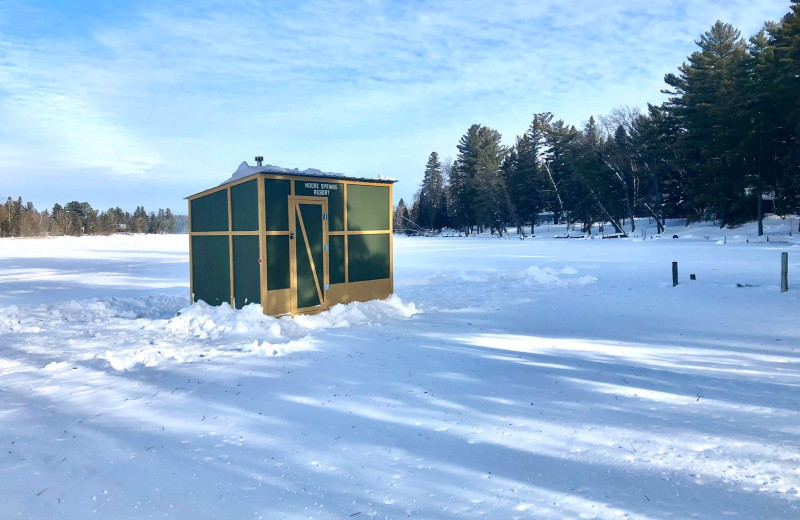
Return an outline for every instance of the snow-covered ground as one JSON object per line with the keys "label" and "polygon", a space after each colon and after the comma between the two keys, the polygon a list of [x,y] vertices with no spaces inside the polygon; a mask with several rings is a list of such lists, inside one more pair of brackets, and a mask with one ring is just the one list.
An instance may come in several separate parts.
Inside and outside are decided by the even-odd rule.
{"label": "snow-covered ground", "polygon": [[[535,238],[395,238],[395,298],[337,307],[321,315],[277,319],[263,316],[255,306],[240,311],[199,305],[188,308],[187,236],[134,236],[0,240],[0,518],[228,518],[232,519],[451,518],[601,518],[674,519],[701,518],[800,519],[800,256],[795,221],[768,220],[769,244],[750,227],[720,231],[710,224],[669,228],[662,238],[599,240],[552,239],[566,230],[541,225]],[[780,252],[789,251],[790,291],[779,292]],[[671,287],[671,261],[679,261],[680,286]]]}

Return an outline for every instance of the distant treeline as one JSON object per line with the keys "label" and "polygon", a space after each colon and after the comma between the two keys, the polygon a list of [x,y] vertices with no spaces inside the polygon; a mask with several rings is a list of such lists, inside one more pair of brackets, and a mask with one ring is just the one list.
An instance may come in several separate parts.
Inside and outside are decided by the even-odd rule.
{"label": "distant treeline", "polygon": [[117,207],[102,211],[95,210],[89,203],[73,201],[63,206],[55,204],[51,210],[37,210],[31,202],[24,203],[22,197],[15,200],[8,196],[5,203],[0,206],[0,237],[29,237],[50,235],[54,236],[109,235],[116,233],[188,233],[188,217],[179,215],[175,216],[169,208],[148,213],[143,206],[138,206],[132,214]]}
{"label": "distant treeline", "polygon": [[764,212],[787,214],[800,211],[800,0],[791,0],[790,12],[777,23],[767,22],[761,31],[746,41],[735,27],[719,21],[695,41],[699,48],[678,69],[678,74],[666,74],[668,100],[659,106],[649,105],[646,113],[623,107],[597,119],[591,117],[581,130],[566,124],[548,112],[535,114],[529,127],[510,148],[502,145],[500,133],[483,125],[473,124],[459,140],[457,159],[442,163],[435,152],[429,156],[421,187],[409,208],[402,199],[395,211],[395,229],[413,232],[451,228],[465,233],[485,229],[502,234],[507,226],[534,226],[540,213],[552,214],[555,222],[580,223],[585,232],[595,223],[608,222],[618,233],[635,230],[635,217],[653,217],[661,228],[666,217],[680,217],[692,220],[716,220],[722,228],[757,218],[761,235]]}

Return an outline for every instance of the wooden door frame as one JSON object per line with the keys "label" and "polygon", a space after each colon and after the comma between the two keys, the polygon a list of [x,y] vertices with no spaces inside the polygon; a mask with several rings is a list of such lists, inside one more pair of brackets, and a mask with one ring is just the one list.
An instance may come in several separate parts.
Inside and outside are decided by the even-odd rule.
{"label": "wooden door frame", "polygon": [[[288,200],[289,222],[289,232],[295,237],[290,242],[290,298],[291,314],[317,312],[327,309],[329,305],[329,287],[329,219],[324,217],[328,214],[328,202],[327,197],[299,196],[289,195]],[[323,278],[319,287],[322,300],[319,306],[297,308],[297,246],[295,241],[302,239],[302,233],[296,229],[297,216],[300,204],[321,205],[322,218]],[[316,273],[313,267],[313,259],[311,259],[312,269]]]}

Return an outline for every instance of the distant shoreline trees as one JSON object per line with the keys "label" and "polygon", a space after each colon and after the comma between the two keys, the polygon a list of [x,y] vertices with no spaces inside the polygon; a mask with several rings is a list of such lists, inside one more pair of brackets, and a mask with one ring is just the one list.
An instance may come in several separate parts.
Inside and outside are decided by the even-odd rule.
{"label": "distant shoreline trees", "polygon": [[759,235],[763,234],[762,220],[767,210],[782,215],[800,211],[800,0],[791,0],[790,11],[778,22],[767,22],[760,32],[746,41],[732,25],[718,21],[695,42],[699,48],[673,73],[665,75],[667,101],[659,106],[648,105],[646,114],[623,106],[598,120],[591,116],[581,130],[566,124],[549,112],[536,113],[528,128],[509,149],[503,146],[498,131],[475,123],[459,140],[456,161],[440,163],[436,151],[429,156],[421,186],[409,210],[400,204],[395,213],[396,230],[408,232],[437,232],[446,227],[467,234],[488,230],[502,236],[507,226],[515,226],[521,234],[527,225],[533,234],[539,214],[550,214],[555,223],[579,224],[585,233],[596,223],[608,223],[617,233],[634,232],[636,217],[652,217],[661,233],[666,218],[684,218],[688,221],[716,220],[721,228],[757,219]]}
{"label": "distant shoreline trees", "polygon": [[63,206],[57,202],[51,210],[36,210],[32,202],[24,203],[21,196],[14,200],[9,196],[4,203],[0,204],[0,237],[71,236],[94,235],[109,235],[122,232],[160,234],[166,233],[187,232],[188,228],[185,216],[175,216],[169,208],[147,213],[143,206],[138,206],[132,215],[118,207],[102,211],[95,210],[89,203],[72,201]]}

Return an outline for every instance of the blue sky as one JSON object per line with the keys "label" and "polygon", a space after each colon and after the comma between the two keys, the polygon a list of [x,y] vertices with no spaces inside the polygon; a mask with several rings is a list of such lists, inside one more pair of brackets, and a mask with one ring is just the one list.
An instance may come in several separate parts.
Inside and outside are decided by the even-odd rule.
{"label": "blue sky", "polygon": [[471,124],[480,123],[498,129],[509,146],[525,130],[535,112],[548,111],[574,125],[623,105],[645,107],[647,102],[662,102],[663,74],[674,71],[695,48],[694,41],[718,19],[732,23],[747,37],[760,29],[765,20],[777,20],[788,11],[789,0],[675,0],[537,1],[497,2],[462,0],[422,1],[228,1],[220,2],[30,1],[4,0],[0,15],[0,196],[21,196],[42,208],[78,199],[101,209],[115,204],[129,210],[142,203],[150,211],[164,206],[185,214],[183,197],[223,182],[242,161],[262,154],[268,163],[291,168],[315,168],[361,176],[385,175],[399,179],[394,193],[409,200],[418,187],[430,151],[455,158],[457,141]]}

